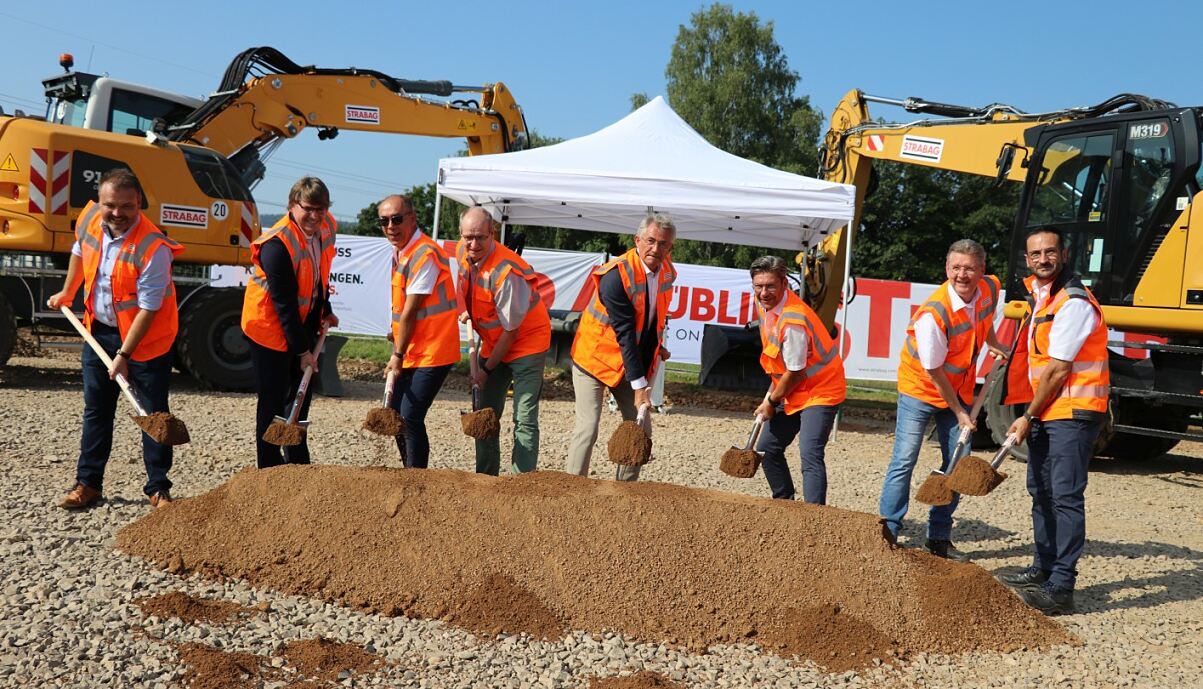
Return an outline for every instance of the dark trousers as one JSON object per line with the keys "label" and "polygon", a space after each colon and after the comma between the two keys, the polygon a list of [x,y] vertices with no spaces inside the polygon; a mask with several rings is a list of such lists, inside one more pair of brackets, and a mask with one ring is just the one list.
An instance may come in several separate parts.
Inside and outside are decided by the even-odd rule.
{"label": "dark trousers", "polygon": [[[306,439],[296,446],[281,447],[263,440],[263,436],[277,415],[288,419],[293,401],[303,376],[298,355],[278,351],[264,347],[248,339],[250,345],[257,383],[258,397],[257,401],[255,435],[258,468],[265,468],[286,464],[310,464],[310,453]],[[297,420],[307,420],[312,396],[312,379],[310,393],[306,395]]]}
{"label": "dark trousers", "polygon": [[[85,346],[82,355],[84,414],[80,453],[77,465],[77,481],[97,490],[102,490],[104,473],[112,448],[113,426],[120,388],[109,376],[107,367],[91,347]],[[128,361],[129,379],[146,413],[167,412],[172,360],[171,352],[146,362]],[[143,491],[147,496],[172,486],[167,476],[173,464],[173,447],[161,445],[142,432],[142,449],[147,478]],[[112,358],[123,342],[118,329],[93,320],[90,331],[106,353]]]}
{"label": "dark trousers", "polygon": [[762,430],[757,449],[764,454],[762,465],[774,499],[792,500],[795,495],[795,489],[784,452],[798,436],[803,480],[803,495],[805,502],[813,504],[826,504],[827,479],[825,461],[825,450],[839,405],[827,406],[821,405],[811,406],[793,414],[785,414],[783,405],[777,405],[775,414]]}
{"label": "dark trousers", "polygon": [[404,466],[412,468],[427,468],[430,451],[429,439],[425,425],[425,417],[453,365],[449,364],[444,366],[411,368],[405,369],[395,382],[394,392],[390,401],[390,407],[398,411],[406,426],[405,433],[397,437],[398,447]]}
{"label": "dark trousers", "polygon": [[1085,540],[1084,492],[1087,484],[1088,466],[1101,425],[1101,418],[1089,420],[1034,421],[1027,440],[1029,449],[1027,487],[1033,501],[1032,510],[1035,550],[1033,565],[1049,575],[1049,584],[1055,588],[1073,590],[1076,580],[1076,565],[1083,551]]}

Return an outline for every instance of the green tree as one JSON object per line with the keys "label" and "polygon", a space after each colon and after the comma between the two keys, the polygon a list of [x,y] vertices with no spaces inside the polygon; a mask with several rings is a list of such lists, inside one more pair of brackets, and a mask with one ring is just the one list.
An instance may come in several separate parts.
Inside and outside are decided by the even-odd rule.
{"label": "green tree", "polygon": [[[782,170],[803,174],[812,172],[817,166],[816,152],[822,114],[810,106],[808,97],[796,93],[800,77],[791,68],[774,35],[773,22],[761,22],[755,13],[737,13],[729,5],[715,4],[692,14],[690,26],[680,25],[665,72],[668,100],[673,109],[710,143],[730,153]],[[680,239],[674,247],[674,260],[684,263],[745,267],[756,257],[771,252],[792,261],[794,252]],[[631,106],[636,109],[648,101],[646,93],[632,94]]]}
{"label": "green tree", "polygon": [[855,239],[853,258],[854,274],[866,277],[935,283],[945,281],[944,265],[947,248],[953,241],[968,237],[980,242],[987,251],[987,271],[1001,275],[1006,274],[1010,231],[1018,201],[1019,185],[1011,184],[999,187],[987,178],[907,164],[877,161],[874,168],[877,179],[874,192],[866,199],[860,227]]}

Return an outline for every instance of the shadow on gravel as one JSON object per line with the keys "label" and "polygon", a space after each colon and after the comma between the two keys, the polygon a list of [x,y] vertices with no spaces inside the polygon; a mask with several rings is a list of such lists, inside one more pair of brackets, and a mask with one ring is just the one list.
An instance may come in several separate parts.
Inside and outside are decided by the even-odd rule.
{"label": "shadow on gravel", "polygon": [[[1182,546],[1158,542],[1128,543],[1114,543],[1087,539],[1084,558],[1106,558],[1112,561],[1113,571],[1123,570],[1122,561],[1144,558],[1165,558],[1174,569],[1145,576],[1121,579],[1082,587],[1075,592],[1075,602],[1078,612],[1096,612],[1137,608],[1150,608],[1169,603],[1203,599],[1203,552]],[[973,558],[979,560],[1030,555],[1032,551],[1030,543],[1008,548],[989,551],[965,551]],[[994,571],[995,575],[1021,571],[1021,567],[1008,567]],[[1090,563],[1084,560],[1080,565],[1080,570],[1089,567]]]}
{"label": "shadow on gravel", "polygon": [[0,387],[6,388],[40,390],[71,388],[82,388],[82,380],[80,371],[78,367],[71,368],[32,366],[27,366],[10,363],[0,373]]}
{"label": "shadow on gravel", "polygon": [[1092,473],[1100,473],[1112,475],[1155,475],[1166,474],[1166,476],[1155,476],[1160,480],[1179,485],[1203,488],[1203,479],[1189,476],[1172,476],[1176,474],[1196,474],[1203,478],[1203,458],[1181,454],[1171,453],[1153,460],[1135,461],[1100,457],[1092,459],[1089,468]]}

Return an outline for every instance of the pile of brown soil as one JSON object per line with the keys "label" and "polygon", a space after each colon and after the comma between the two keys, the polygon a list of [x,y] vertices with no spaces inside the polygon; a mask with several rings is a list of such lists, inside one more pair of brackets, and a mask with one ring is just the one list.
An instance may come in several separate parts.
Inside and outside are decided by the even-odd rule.
{"label": "pile of brown soil", "polygon": [[[489,600],[477,588],[495,576],[505,576],[542,606],[569,630],[613,630],[632,638],[702,650],[714,644],[770,640],[782,655],[798,654],[822,664],[833,662],[824,640],[833,627],[858,629],[857,664],[922,652],[952,654],[976,650],[1005,651],[1077,642],[1061,625],[1026,606],[982,568],[891,546],[876,516],[790,501],[778,501],[650,482],[618,483],[544,471],[499,478],[456,471],[289,465],[266,471],[244,469],[213,491],[143,517],[118,533],[118,548],[183,573],[243,578],[257,586],[338,602],[366,611],[435,619],[472,618],[471,612],[492,605],[516,607],[517,595]],[[497,614],[493,627],[515,624],[508,632],[523,632],[529,616]],[[781,609],[807,610],[835,606],[838,614],[782,617]],[[868,640],[870,628],[889,643]]]}
{"label": "pile of brown soil", "polygon": [[546,606],[540,599],[509,576],[493,574],[479,583],[466,595],[457,599],[452,609],[447,615],[447,621],[479,635],[495,636],[508,630],[520,630],[537,638],[558,639],[564,634],[564,624]]}
{"label": "pile of brown soil", "polygon": [[378,407],[370,410],[367,415],[362,427],[366,430],[384,436],[396,437],[401,435],[405,430],[405,424],[398,411],[388,407]]}
{"label": "pile of brown soil", "polygon": [[383,663],[383,658],[368,652],[358,645],[317,638],[290,642],[285,647],[283,654],[287,661],[303,675],[329,681],[336,681],[340,672],[349,671],[354,675],[361,675],[375,669]]}
{"label": "pile of brown soil", "polygon": [[724,452],[720,461],[720,470],[729,475],[738,478],[750,478],[754,477],[762,461],[761,455],[753,450],[743,450],[733,447]]}
{"label": "pile of brown soil", "polygon": [[613,433],[607,444],[608,456],[611,461],[616,464],[630,466],[642,466],[651,460],[652,442],[641,425],[633,421],[623,421]]}
{"label": "pile of brown soil", "polygon": [[473,438],[481,440],[498,436],[500,431],[500,422],[495,412],[491,407],[472,412],[461,414],[460,419],[463,433]]}
{"label": "pile of brown soil", "polygon": [[589,689],[685,689],[684,685],[672,681],[667,677],[658,673],[645,671],[626,677],[594,677],[590,679]]}
{"label": "pile of brown soil", "polygon": [[1006,479],[1007,475],[994,469],[990,462],[975,456],[966,456],[959,461],[948,479],[948,484],[951,489],[965,495],[978,496],[984,496],[992,491]]}
{"label": "pile of brown soil", "polygon": [[134,601],[142,611],[144,615],[165,618],[174,617],[190,624],[200,621],[217,624],[222,624],[240,614],[254,614],[258,611],[243,607],[231,601],[211,600],[193,597],[181,592],[175,591],[162,595],[138,599]]}
{"label": "pile of brown soil", "polygon": [[137,425],[148,435],[157,442],[163,445],[179,445],[188,443],[191,439],[184,423],[174,415],[168,412],[154,412],[146,416],[131,416]]}
{"label": "pile of brown soil", "polygon": [[306,432],[306,428],[298,424],[290,424],[279,421],[273,421],[262,437],[264,441],[273,444],[281,446],[294,446],[299,445],[305,440]]}
{"label": "pile of brown soil", "polygon": [[941,506],[950,504],[954,497],[949,485],[948,477],[942,474],[931,473],[923,482],[914,497],[917,501],[928,505]]}
{"label": "pile of brown soil", "polygon": [[769,650],[796,654],[813,660],[830,672],[843,672],[860,668],[875,658],[890,659],[898,643],[871,625],[853,616],[843,613],[838,605],[826,604],[799,609],[786,609],[777,620],[765,626],[765,633],[757,636],[756,640]]}
{"label": "pile of brown soil", "polygon": [[267,658],[251,653],[223,651],[203,644],[187,643],[176,646],[180,660],[188,667],[183,676],[184,685],[192,689],[257,689],[263,686],[265,680],[279,675],[279,671],[267,665]]}

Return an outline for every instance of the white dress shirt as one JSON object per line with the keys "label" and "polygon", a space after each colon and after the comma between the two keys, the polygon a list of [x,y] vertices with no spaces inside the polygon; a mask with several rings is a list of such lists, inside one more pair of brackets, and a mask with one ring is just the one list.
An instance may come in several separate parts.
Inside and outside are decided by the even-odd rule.
{"label": "white dress shirt", "polygon": [[[788,371],[801,371],[805,369],[805,365],[808,354],[808,337],[805,327],[797,323],[791,323],[785,327],[780,346],[780,353]],[[775,327],[783,311],[786,299],[782,298],[774,308],[763,315],[761,327],[767,332],[771,332]]]}
{"label": "white dress shirt", "polygon": [[[1083,299],[1069,299],[1057,313],[1049,334],[1049,345],[1047,354],[1052,358],[1071,363],[1076,357],[1087,338],[1097,326],[1098,318],[1092,305]],[[1036,312],[1045,307],[1048,301],[1051,282],[1042,285],[1038,279],[1034,285],[1035,307]],[[1029,338],[1034,337],[1034,328],[1029,328]]]}
{"label": "white dress shirt", "polygon": [[[939,326],[933,314],[925,312],[915,324],[914,331],[919,362],[927,371],[939,368],[945,363],[948,352],[948,341],[946,333]],[[976,291],[968,303],[961,299],[950,282],[947,287],[954,314],[968,308],[969,324],[976,324],[976,303],[980,295]]]}
{"label": "white dress shirt", "polygon": [[[425,262],[409,280],[405,286],[405,295],[427,295],[433,293],[438,277],[437,255],[435,260]],[[398,254],[408,250],[418,241],[421,231],[416,229],[410,239]]]}

